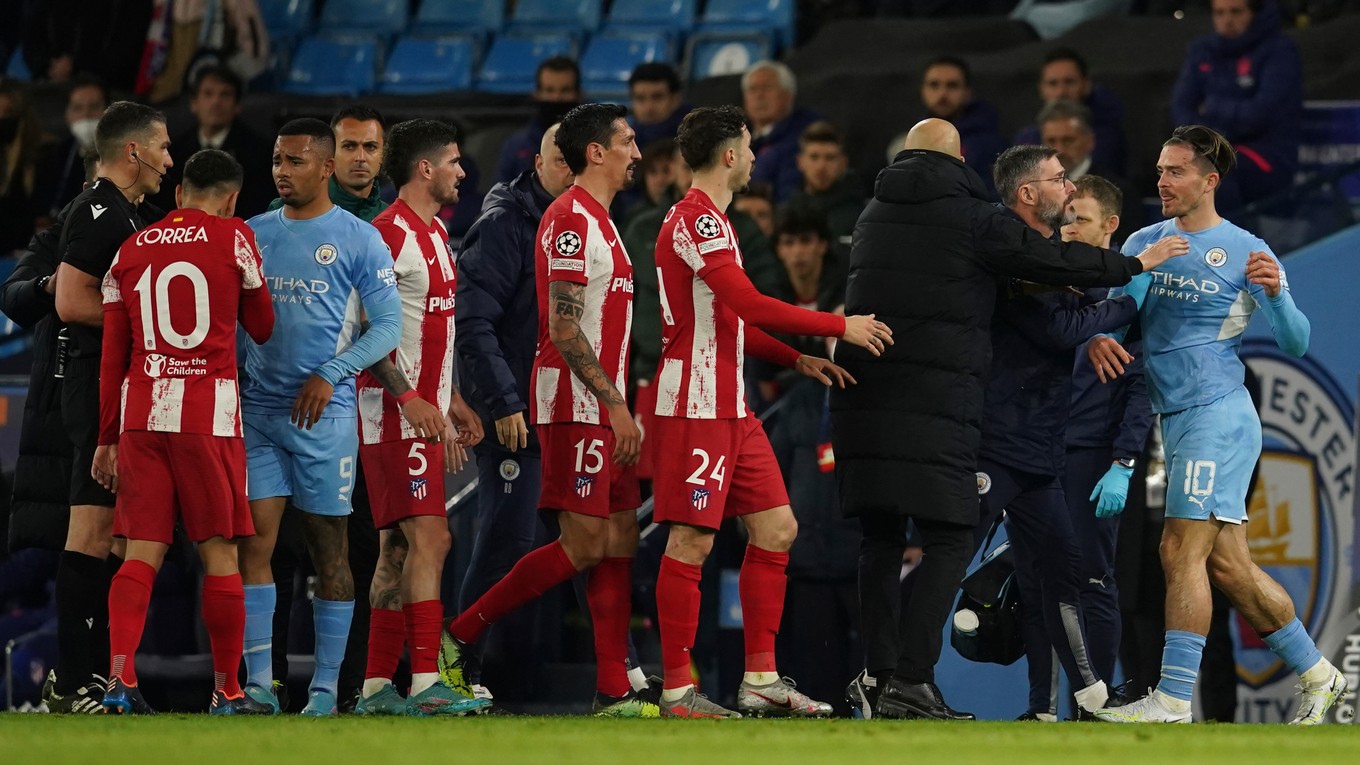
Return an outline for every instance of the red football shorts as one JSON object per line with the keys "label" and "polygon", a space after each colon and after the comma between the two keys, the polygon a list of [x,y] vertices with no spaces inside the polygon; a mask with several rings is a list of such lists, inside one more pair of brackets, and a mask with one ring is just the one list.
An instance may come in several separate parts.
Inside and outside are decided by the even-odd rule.
{"label": "red football shorts", "polygon": [[635,466],[618,466],[611,460],[616,442],[610,426],[581,423],[552,423],[536,425],[541,447],[542,485],[538,508],[545,510],[562,510],[605,519],[612,513],[635,511],[641,504],[640,489]]}
{"label": "red football shorts", "polygon": [[243,438],[128,430],[121,435],[118,451],[118,485],[114,521],[114,535],[130,539],[172,544],[175,519],[180,518],[189,540],[200,542],[219,536],[230,539],[254,535],[255,531],[246,497],[245,452]]}
{"label": "red football shorts", "polygon": [[361,444],[359,448],[375,529],[396,528],[401,520],[418,516],[432,516],[445,517],[444,447],[442,443],[429,443],[421,438],[371,444]]}
{"label": "red football shorts", "polygon": [[790,504],[782,475],[760,420],[753,416],[737,419],[717,419],[707,420],[656,416],[649,436],[657,446],[653,492],[655,504],[654,517],[657,522],[673,522],[716,530],[725,518],[750,514]]}

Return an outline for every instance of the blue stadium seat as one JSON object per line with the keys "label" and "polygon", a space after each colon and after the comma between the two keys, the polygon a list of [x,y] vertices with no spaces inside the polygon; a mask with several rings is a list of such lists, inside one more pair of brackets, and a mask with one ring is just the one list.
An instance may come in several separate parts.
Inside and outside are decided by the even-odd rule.
{"label": "blue stadium seat", "polygon": [[793,44],[796,0],[708,0],[698,31],[703,32],[744,32],[760,30],[774,32],[774,41],[778,48],[788,48]]}
{"label": "blue stadium seat", "polygon": [[603,0],[518,0],[510,25],[510,30],[517,33],[561,32],[592,33],[599,28],[602,16]]}
{"label": "blue stadium seat", "polygon": [[448,36],[406,36],[399,38],[387,58],[379,86],[379,91],[386,94],[419,95],[457,91],[468,91],[472,90],[474,57],[477,41],[472,35]]}
{"label": "blue stadium seat", "polygon": [[23,55],[22,47],[16,47],[7,64],[4,74],[4,76],[13,79],[26,82],[32,79],[31,73]]}
{"label": "blue stadium seat", "polygon": [[580,61],[584,91],[594,100],[627,94],[630,73],[639,63],[672,60],[673,54],[671,42],[665,31],[647,31],[627,32],[606,31],[593,37],[586,47]]}
{"label": "blue stadium seat", "polygon": [[406,28],[408,0],[326,0],[321,13],[320,28],[328,32],[388,35],[399,33]]}
{"label": "blue stadium seat", "polygon": [[314,0],[258,0],[262,20],[272,39],[287,40],[295,39],[311,30],[314,14]]}
{"label": "blue stadium seat", "polygon": [[719,75],[740,74],[759,60],[772,58],[774,45],[771,34],[763,32],[737,33],[707,33],[699,32],[690,38],[685,58],[688,77],[691,81]]}
{"label": "blue stadium seat", "polygon": [[503,34],[495,39],[482,65],[476,90],[491,93],[530,93],[534,90],[536,69],[543,60],[558,55],[576,56],[577,44],[575,34],[562,32],[554,34]]}
{"label": "blue stadium seat", "polygon": [[357,96],[373,92],[379,55],[379,43],[374,37],[321,35],[305,38],[295,52],[283,88],[287,92],[305,95]]}
{"label": "blue stadium seat", "polygon": [[501,30],[505,20],[505,0],[421,0],[411,31],[418,34],[472,34],[482,39]]}
{"label": "blue stadium seat", "polygon": [[694,28],[696,15],[697,0],[614,0],[605,23],[606,31],[663,29],[679,36],[687,35]]}

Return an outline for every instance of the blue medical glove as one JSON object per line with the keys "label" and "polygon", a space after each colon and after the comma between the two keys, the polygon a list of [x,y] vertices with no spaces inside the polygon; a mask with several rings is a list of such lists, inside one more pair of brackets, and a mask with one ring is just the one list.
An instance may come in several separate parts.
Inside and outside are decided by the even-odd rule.
{"label": "blue medical glove", "polygon": [[1109,518],[1121,513],[1124,508],[1127,498],[1130,479],[1134,471],[1132,467],[1126,467],[1116,462],[1112,464],[1107,472],[1096,485],[1089,499],[1097,502],[1096,513],[1097,518]]}

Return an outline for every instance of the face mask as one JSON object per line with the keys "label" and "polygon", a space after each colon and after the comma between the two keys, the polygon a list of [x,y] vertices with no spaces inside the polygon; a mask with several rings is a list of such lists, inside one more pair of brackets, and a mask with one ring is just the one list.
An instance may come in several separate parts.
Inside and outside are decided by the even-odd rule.
{"label": "face mask", "polygon": [[82,148],[89,148],[94,145],[98,120],[97,118],[80,119],[70,125],[70,131]]}
{"label": "face mask", "polygon": [[544,126],[549,126],[558,122],[573,108],[577,106],[576,102],[541,102],[536,102],[538,123]]}
{"label": "face mask", "polygon": [[10,144],[18,134],[19,126],[19,119],[16,117],[0,117],[0,144]]}

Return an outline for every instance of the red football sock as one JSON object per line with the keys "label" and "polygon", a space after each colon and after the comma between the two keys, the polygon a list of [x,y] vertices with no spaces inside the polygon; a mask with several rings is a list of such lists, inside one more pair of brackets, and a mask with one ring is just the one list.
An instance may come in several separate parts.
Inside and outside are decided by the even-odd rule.
{"label": "red football sock", "polygon": [[560,541],[555,541],[524,556],[507,575],[494,585],[477,601],[451,622],[449,631],[452,636],[465,643],[475,642],[489,626],[507,614],[540,596],[553,587],[571,578],[578,572],[563,549]]}
{"label": "red football sock", "polygon": [[440,644],[440,633],[443,614],[443,605],[439,600],[428,600],[414,603],[403,604],[403,612],[406,638],[410,649],[411,674],[438,672],[437,661]]}
{"label": "red football sock", "polygon": [[110,677],[116,677],[129,685],[138,685],[135,670],[135,655],[142,637],[151,593],[157,571],[146,563],[138,560],[126,560],[113,578],[109,592],[109,642],[111,662]]}
{"label": "red football sock", "polygon": [[682,562],[669,556],[662,556],[656,591],[665,689],[681,688],[693,684],[690,668],[690,649],[694,642],[699,619],[701,566]]}
{"label": "red football sock", "polygon": [[587,589],[587,598],[594,632],[597,666],[597,691],[616,698],[626,695],[631,688],[626,665],[627,659],[628,627],[631,611],[632,557],[606,557],[590,572]]}
{"label": "red football sock", "polygon": [[406,629],[402,611],[379,608],[370,608],[370,617],[368,643],[368,653],[365,674],[365,679],[376,678],[391,680],[396,672],[397,666],[406,640]]}
{"label": "red football sock", "polygon": [[787,581],[786,572],[789,556],[788,552],[774,552],[748,544],[739,578],[739,589],[744,626],[745,650],[745,672],[773,672],[777,669],[775,657],[775,641],[782,619]]}
{"label": "red football sock", "polygon": [[225,693],[228,698],[236,698],[242,694],[238,675],[243,652],[245,615],[243,586],[241,577],[238,573],[224,576],[205,576],[202,589],[201,611],[203,622],[209,634],[214,675],[214,689]]}

